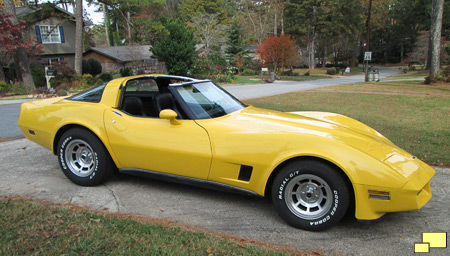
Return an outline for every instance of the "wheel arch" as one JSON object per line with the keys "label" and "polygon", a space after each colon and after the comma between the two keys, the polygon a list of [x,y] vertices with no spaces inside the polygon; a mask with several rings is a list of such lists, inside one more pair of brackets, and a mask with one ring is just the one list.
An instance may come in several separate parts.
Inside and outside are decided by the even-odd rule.
{"label": "wheel arch", "polygon": [[110,156],[114,159],[114,158],[109,149],[107,144],[102,140],[101,136],[92,130],[87,127],[83,125],[77,124],[72,124],[74,123],[70,124],[67,124],[59,128],[54,137],[52,146],[52,150],[53,154],[57,155],[57,150],[58,144],[63,134],[67,131],[76,128],[84,129],[94,135],[100,141],[107,151]]}
{"label": "wheel arch", "polygon": [[355,209],[355,191],[352,183],[350,179],[346,173],[338,166],[332,162],[322,158],[313,156],[297,156],[284,161],[274,168],[267,181],[264,193],[266,197],[271,194],[272,185],[275,178],[282,168],[288,164],[295,161],[302,160],[310,160],[319,162],[323,163],[327,165],[333,169],[343,178],[346,183],[346,185],[349,190],[350,197],[349,208],[347,209]]}

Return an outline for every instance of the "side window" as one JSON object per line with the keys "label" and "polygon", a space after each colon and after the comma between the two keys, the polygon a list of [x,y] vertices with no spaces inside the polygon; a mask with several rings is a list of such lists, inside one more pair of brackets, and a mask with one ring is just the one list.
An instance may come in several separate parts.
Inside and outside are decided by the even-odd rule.
{"label": "side window", "polygon": [[155,110],[154,103],[154,96],[159,93],[158,85],[156,81],[152,78],[145,77],[127,81],[125,88],[121,108],[123,111],[133,116],[142,117],[159,117],[159,113]]}
{"label": "side window", "polygon": [[100,101],[102,97],[103,91],[107,83],[105,83],[101,85],[82,92],[67,98],[68,100],[81,101],[92,102],[96,103],[100,102]]}

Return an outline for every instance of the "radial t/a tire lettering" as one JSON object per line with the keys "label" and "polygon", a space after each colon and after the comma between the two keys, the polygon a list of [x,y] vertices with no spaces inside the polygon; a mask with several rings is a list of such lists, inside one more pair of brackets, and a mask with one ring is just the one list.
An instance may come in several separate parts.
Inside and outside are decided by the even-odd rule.
{"label": "radial t/a tire lettering", "polygon": [[102,143],[94,134],[87,130],[80,128],[75,128],[67,131],[61,136],[58,144],[57,153],[60,167],[67,178],[76,184],[83,186],[95,186],[101,184],[105,181],[112,175],[114,168],[114,164],[108,152]]}
{"label": "radial t/a tire lettering", "polygon": [[349,203],[349,191],[344,180],[340,175],[336,169],[322,162],[310,160],[297,160],[289,163],[283,167],[277,175],[272,185],[272,190],[271,195],[274,206],[280,216],[290,225],[301,229],[315,231],[326,229],[339,222],[346,213]]}

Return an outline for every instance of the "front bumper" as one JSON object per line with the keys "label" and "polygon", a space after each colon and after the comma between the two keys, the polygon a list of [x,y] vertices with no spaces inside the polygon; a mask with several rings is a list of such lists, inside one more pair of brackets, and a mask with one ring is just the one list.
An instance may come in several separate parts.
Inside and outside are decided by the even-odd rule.
{"label": "front bumper", "polygon": [[[432,197],[430,186],[430,180],[436,172],[433,169],[427,165],[423,163],[421,167],[413,177],[406,182],[404,186],[399,189],[375,186],[371,186],[356,184],[354,186],[356,201],[356,211],[355,215],[357,219],[364,220],[371,220],[379,218],[388,212],[395,212],[415,210],[422,208]],[[374,196],[374,192],[379,192],[385,196]]]}

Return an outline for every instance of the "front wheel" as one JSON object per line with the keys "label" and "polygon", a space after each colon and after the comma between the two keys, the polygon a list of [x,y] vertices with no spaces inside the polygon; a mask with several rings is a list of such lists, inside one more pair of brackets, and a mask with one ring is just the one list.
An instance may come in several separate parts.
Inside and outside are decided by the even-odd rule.
{"label": "front wheel", "polygon": [[272,188],[272,201],[279,215],[290,225],[304,230],[319,231],[330,227],[340,221],[345,214],[349,204],[349,194],[348,189],[344,180],[335,169],[322,162],[307,160],[300,160],[289,163],[280,170],[273,183]]}
{"label": "front wheel", "polygon": [[109,178],[113,172],[114,164],[106,149],[99,139],[92,133],[84,129],[79,128],[75,128],[67,131],[63,134],[58,144],[58,159],[61,168],[66,177],[76,184],[83,186],[93,186],[101,184]]}

